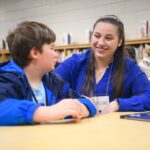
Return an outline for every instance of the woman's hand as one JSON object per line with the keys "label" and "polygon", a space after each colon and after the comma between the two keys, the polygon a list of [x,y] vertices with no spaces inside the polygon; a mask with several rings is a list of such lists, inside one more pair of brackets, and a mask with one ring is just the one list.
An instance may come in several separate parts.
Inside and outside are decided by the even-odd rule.
{"label": "woman's hand", "polygon": [[119,105],[117,101],[118,100],[115,100],[106,105],[102,111],[101,110],[101,114],[104,114],[118,111],[119,107]]}
{"label": "woman's hand", "polygon": [[89,112],[85,105],[84,105],[81,103],[76,99],[63,99],[63,100],[56,104],[51,106],[42,106],[38,108],[35,112],[33,119],[36,122],[40,122],[45,123],[49,121],[63,119],[67,116],[71,116],[77,120],[77,121],[88,116],[89,114]]}

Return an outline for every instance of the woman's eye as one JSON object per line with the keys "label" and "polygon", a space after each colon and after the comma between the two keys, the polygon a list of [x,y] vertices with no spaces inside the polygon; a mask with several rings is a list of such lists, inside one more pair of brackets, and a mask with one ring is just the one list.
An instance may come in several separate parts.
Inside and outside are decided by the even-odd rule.
{"label": "woman's eye", "polygon": [[93,35],[97,38],[100,38],[100,35],[97,34]]}
{"label": "woman's eye", "polygon": [[105,37],[106,40],[112,40],[114,38],[112,37]]}

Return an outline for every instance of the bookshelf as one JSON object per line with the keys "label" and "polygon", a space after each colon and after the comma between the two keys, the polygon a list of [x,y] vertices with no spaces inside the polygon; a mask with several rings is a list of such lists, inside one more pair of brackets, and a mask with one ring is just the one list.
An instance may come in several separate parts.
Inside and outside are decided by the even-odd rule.
{"label": "bookshelf", "polygon": [[55,50],[57,53],[59,57],[58,60],[59,58],[58,62],[60,62],[69,57],[73,54],[76,53],[84,53],[82,52],[86,51],[86,49],[90,48],[90,44],[73,44],[71,45],[65,45],[55,46]]}
{"label": "bookshelf", "polygon": [[[62,61],[67,58],[71,56],[72,54],[77,53],[81,53],[85,51],[87,49],[91,47],[90,44],[75,44],[73,45],[65,45],[55,46],[55,49],[59,56],[59,60],[57,61]],[[125,41],[125,45],[130,45],[134,47],[136,51],[137,59],[138,62],[142,59],[144,54],[143,53],[143,49],[144,49],[146,44],[150,44],[150,39],[134,39],[132,40],[127,40]],[[69,54],[68,52],[69,50]]]}
{"label": "bookshelf", "polygon": [[[77,53],[81,53],[85,51],[92,46],[89,45],[91,44],[73,44],[71,45],[61,45],[57,46],[56,44],[55,49],[55,51],[58,53],[59,59],[58,61],[62,61],[67,58],[71,56],[72,54]],[[150,44],[150,39],[134,39],[132,40],[127,40],[125,41],[125,45],[130,45],[135,47],[138,57],[137,59],[139,60],[142,59],[143,55],[143,50],[147,44]],[[8,50],[0,50],[0,62],[4,62],[9,60],[11,58],[10,55],[10,54]]]}
{"label": "bookshelf", "polygon": [[144,59],[142,58],[146,56],[146,51],[145,53],[144,48],[147,46],[145,45],[150,45],[150,39],[146,38],[148,39],[142,39],[130,40],[126,40],[125,45],[130,45],[134,47],[136,54],[136,59],[138,64],[141,60],[142,59]]}
{"label": "bookshelf", "polygon": [[150,44],[150,39],[136,39],[132,40],[127,40],[125,41],[125,45],[134,45],[132,46],[144,44],[145,45],[146,44]]}

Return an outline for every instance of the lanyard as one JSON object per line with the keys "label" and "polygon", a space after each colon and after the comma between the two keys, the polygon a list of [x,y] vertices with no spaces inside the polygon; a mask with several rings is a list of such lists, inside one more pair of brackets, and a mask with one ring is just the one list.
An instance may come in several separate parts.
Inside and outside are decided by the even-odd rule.
{"label": "lanyard", "polygon": [[[37,104],[38,102],[38,101],[31,87],[31,91],[33,99]],[[48,105],[47,98],[46,99],[46,103],[45,101],[46,107]],[[45,94],[46,94],[46,93],[45,92]],[[47,96],[46,95],[46,97],[47,97]]]}
{"label": "lanyard", "polygon": [[32,89],[32,94],[33,100],[37,103],[38,103],[37,99]]}
{"label": "lanyard", "polygon": [[113,62],[110,69],[110,71],[107,83],[106,92],[106,96],[108,96],[108,91],[110,82],[111,76],[113,66]]}

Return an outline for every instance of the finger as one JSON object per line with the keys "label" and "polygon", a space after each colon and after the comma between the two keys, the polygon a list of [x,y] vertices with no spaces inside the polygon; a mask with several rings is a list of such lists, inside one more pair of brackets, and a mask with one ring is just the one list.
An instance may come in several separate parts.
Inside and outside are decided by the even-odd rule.
{"label": "finger", "polygon": [[77,100],[70,99],[63,101],[66,102],[62,104],[66,106],[65,107],[66,112],[65,110],[66,115],[74,115],[74,117],[79,118],[83,118],[81,117],[85,114],[84,113],[82,105],[84,104],[82,104]]}
{"label": "finger", "polygon": [[75,121],[78,122],[82,119],[80,118],[75,118]]}
{"label": "finger", "polygon": [[76,105],[77,103],[77,108],[78,106],[80,110],[82,115],[84,115],[85,111],[85,108],[86,106],[77,100],[75,100]]}
{"label": "finger", "polygon": [[80,120],[82,117],[82,115],[80,111],[75,110],[71,110],[71,113],[72,117],[78,119],[76,120]]}
{"label": "finger", "polygon": [[83,108],[81,103],[77,100],[73,100],[71,109],[73,109],[77,110],[80,114],[81,116],[83,113]]}

